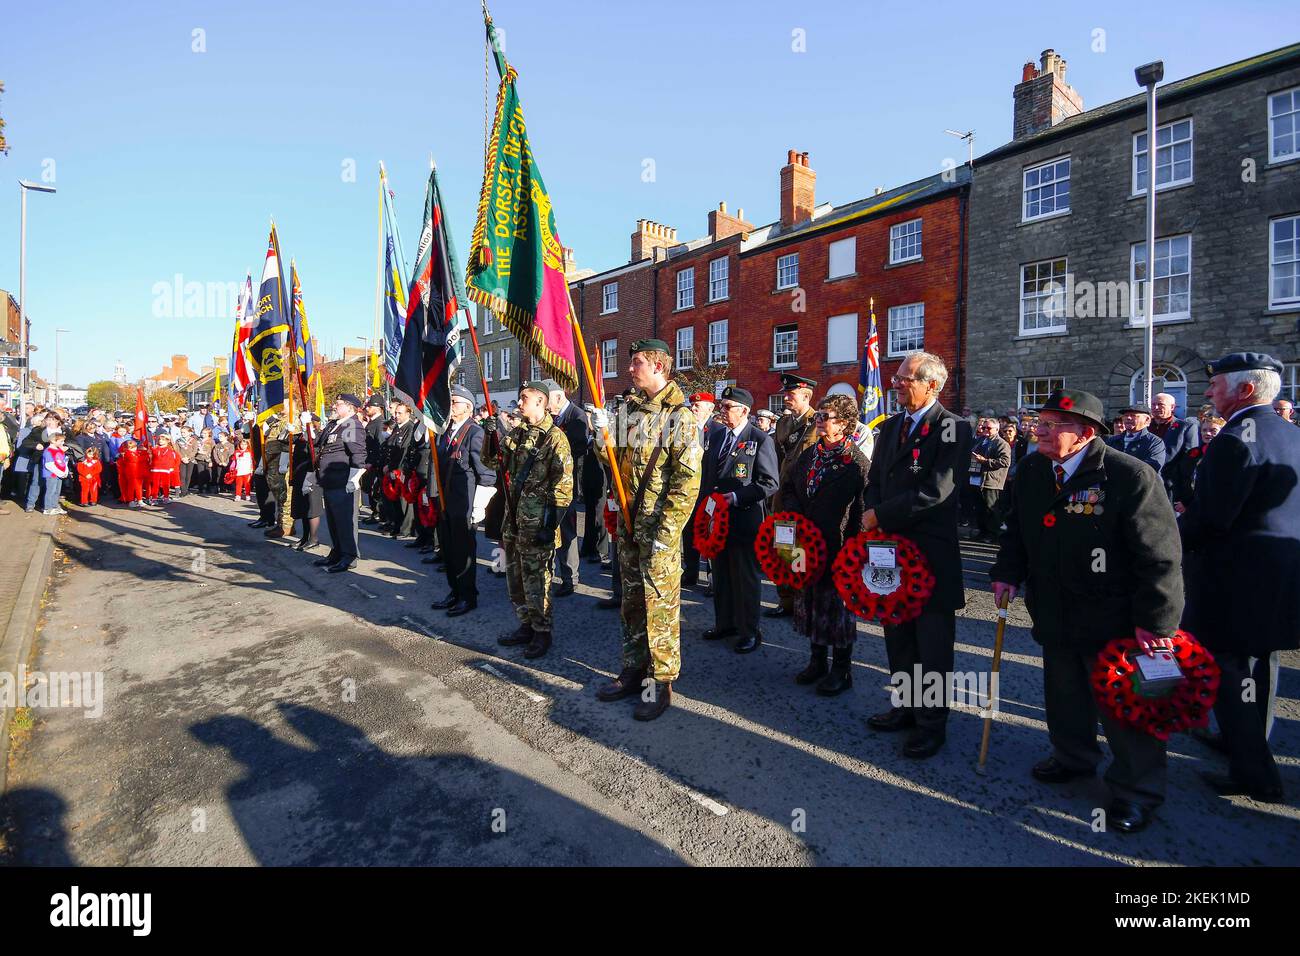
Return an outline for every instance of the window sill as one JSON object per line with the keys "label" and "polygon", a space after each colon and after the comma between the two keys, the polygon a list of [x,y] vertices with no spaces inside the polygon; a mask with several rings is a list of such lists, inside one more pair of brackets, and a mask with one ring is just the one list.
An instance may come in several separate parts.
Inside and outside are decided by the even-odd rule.
{"label": "window sill", "polygon": [[1067,209],[1065,210],[1056,212],[1028,219],[1022,218],[1018,226],[1022,227],[1035,225],[1040,223],[1064,218],[1069,216],[1072,210]]}
{"label": "window sill", "polygon": [[1268,169],[1297,164],[1300,160],[1300,152],[1295,155],[1278,159],[1270,159],[1263,168]]}
{"label": "window sill", "polygon": [[[1162,319],[1157,319],[1154,326],[1158,328],[1169,325],[1191,324],[1195,320],[1189,315],[1174,318]],[[1135,322],[1131,320],[1124,325],[1125,330],[1144,330],[1146,327],[1146,323],[1141,321]]]}
{"label": "window sill", "polygon": [[688,306],[682,306],[678,307],[673,310],[674,313],[689,311],[693,310],[695,307],[693,304]]}
{"label": "window sill", "polygon": [[829,277],[823,282],[827,284],[857,278],[859,273],[854,272],[845,275],[833,277]]}
{"label": "window sill", "polygon": [[883,356],[884,360],[904,359],[910,356],[918,353],[924,351],[924,347],[913,350],[901,352],[890,352]]}
{"label": "window sill", "polygon": [[612,309],[614,310],[603,311],[599,313],[601,317],[609,315],[617,314],[618,309]]}
{"label": "window sill", "polygon": [[923,257],[919,256],[895,262],[889,262],[884,265],[883,269],[888,270],[916,264],[921,264],[925,261]]}
{"label": "window sill", "polygon": [[797,362],[790,364],[786,364],[769,366],[768,371],[771,372],[781,372],[797,370],[799,366]]}
{"label": "window sill", "polygon": [[[1195,184],[1195,179],[1175,184],[1158,187],[1156,191],[1157,197],[1164,194],[1187,188]],[[1129,201],[1142,200],[1146,198],[1146,191],[1132,193],[1127,197]]]}
{"label": "window sill", "polygon": [[792,286],[784,287],[779,287],[771,291],[769,295],[780,295],[798,291],[801,286],[796,285]]}
{"label": "window sill", "polygon": [[1069,335],[1068,329],[1055,330],[1036,332],[1027,332],[1023,331],[1011,341],[1031,341],[1045,338],[1060,337],[1064,337]]}
{"label": "window sill", "polygon": [[841,365],[846,366],[856,366],[860,364],[860,360],[855,359],[833,360],[828,358],[825,362],[824,365],[828,367]]}
{"label": "window sill", "polygon": [[721,297],[709,299],[706,303],[706,305],[710,305],[717,304],[729,301],[730,295]]}
{"label": "window sill", "polygon": [[1264,311],[1264,315],[1279,315],[1300,313],[1300,300],[1289,304],[1285,303],[1278,305],[1270,304]]}

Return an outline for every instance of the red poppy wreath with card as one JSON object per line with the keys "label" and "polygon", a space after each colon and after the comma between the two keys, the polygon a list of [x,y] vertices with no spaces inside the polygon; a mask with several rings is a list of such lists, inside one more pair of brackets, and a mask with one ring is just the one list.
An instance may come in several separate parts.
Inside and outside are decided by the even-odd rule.
{"label": "red poppy wreath with card", "polygon": [[703,501],[696,514],[693,527],[693,541],[696,549],[705,560],[715,558],[722,551],[727,539],[730,523],[730,506],[726,496],[715,492]]}
{"label": "red poppy wreath with card", "polygon": [[1168,675],[1155,677],[1144,675],[1140,662],[1145,654],[1134,637],[1114,639],[1099,654],[1091,675],[1092,686],[1099,705],[1127,725],[1162,740],[1167,740],[1171,734],[1207,725],[1220,683],[1220,668],[1212,656],[1192,635],[1180,630],[1171,637],[1172,650],[1168,652],[1172,660],[1157,661]]}
{"label": "red poppy wreath with card", "polygon": [[[765,519],[758,531],[754,546],[762,571],[778,586],[785,586],[800,590],[817,581],[825,570],[827,554],[825,539],[818,528],[810,520],[795,512],[778,512]],[[793,531],[793,540],[778,540],[778,533],[788,528]]]}
{"label": "red poppy wreath with card", "polygon": [[860,533],[848,540],[833,564],[834,583],[846,606],[857,616],[891,625],[903,624],[919,616],[935,588],[935,579],[926,559],[914,543],[905,538],[876,529]]}

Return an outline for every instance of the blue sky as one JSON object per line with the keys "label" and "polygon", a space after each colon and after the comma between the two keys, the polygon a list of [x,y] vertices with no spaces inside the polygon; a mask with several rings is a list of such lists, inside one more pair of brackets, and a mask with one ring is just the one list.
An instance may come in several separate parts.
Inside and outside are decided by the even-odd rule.
{"label": "blue sky", "polygon": [[[0,167],[0,284],[18,294],[18,179],[53,175],[58,195],[29,197],[28,282],[37,372],[53,377],[54,328],[61,328],[61,378],[72,385],[109,377],[119,357],[132,378],[156,373],[172,353],[188,353],[195,368],[229,348],[231,314],[155,317],[157,284],[234,282],[259,269],[271,215],[279,226],[284,256],[296,258],[313,329],[332,354],[371,332],[374,312],[377,162],[388,167],[408,256],[418,233],[429,154],[436,156],[458,252],[467,253],[482,168],[484,53],[477,0],[372,0],[364,4],[285,2],[5,2],[0,7],[0,104],[12,150]],[[1172,80],[1295,41],[1294,2],[1033,4],[781,2],[495,2],[490,5],[515,69],[535,152],[554,201],[560,235],[583,267],[602,269],[624,263],[637,217],[675,225],[682,240],[704,234],[706,215],[721,199],[759,225],[778,215],[778,172],[790,147],[810,153],[819,200],[844,202],[939,171],[945,159],[965,161],[965,146],[943,129],[976,129],[976,155],[1010,139],[1012,91],[1024,62],[1051,46],[1068,60],[1068,78],[1090,108],[1135,92],[1132,66],[1161,57]],[[206,52],[194,52],[194,30],[202,30]],[[653,160],[654,181],[643,181],[646,160]]]}

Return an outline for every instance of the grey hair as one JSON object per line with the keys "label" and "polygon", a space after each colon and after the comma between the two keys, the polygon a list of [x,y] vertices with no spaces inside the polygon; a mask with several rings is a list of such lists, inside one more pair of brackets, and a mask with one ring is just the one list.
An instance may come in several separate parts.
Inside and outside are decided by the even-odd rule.
{"label": "grey hair", "polygon": [[1254,388],[1253,399],[1259,403],[1271,403],[1280,393],[1282,385],[1280,375],[1272,369],[1250,369],[1224,373],[1224,377],[1231,392],[1235,394],[1242,384],[1250,383]]}
{"label": "grey hair", "polygon": [[915,368],[915,376],[921,380],[935,383],[937,392],[942,392],[948,377],[948,370],[942,358],[932,353],[921,351],[912,354],[916,361]]}

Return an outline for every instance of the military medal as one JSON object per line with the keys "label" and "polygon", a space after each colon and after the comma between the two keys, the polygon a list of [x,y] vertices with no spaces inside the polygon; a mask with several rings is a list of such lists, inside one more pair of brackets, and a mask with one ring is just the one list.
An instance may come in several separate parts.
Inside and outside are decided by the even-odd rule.
{"label": "military medal", "polygon": [[748,473],[747,464],[743,463],[736,463],[734,471],[734,475],[737,479],[744,480],[747,476]]}
{"label": "military medal", "polygon": [[919,464],[920,449],[914,447],[912,450],[912,455],[913,461],[909,469],[913,474],[917,474],[921,471]]}

